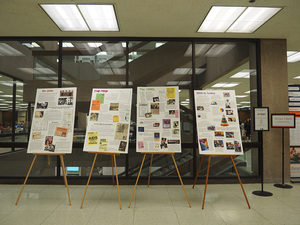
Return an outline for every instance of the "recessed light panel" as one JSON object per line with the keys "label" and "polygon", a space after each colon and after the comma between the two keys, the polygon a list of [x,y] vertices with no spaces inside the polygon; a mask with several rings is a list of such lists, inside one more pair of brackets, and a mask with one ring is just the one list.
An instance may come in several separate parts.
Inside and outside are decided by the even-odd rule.
{"label": "recessed light panel", "polygon": [[114,9],[113,5],[78,5],[78,6],[88,25],[92,32],[93,31],[119,31],[119,30]]}
{"label": "recessed light panel", "polygon": [[85,22],[76,5],[74,4],[41,4],[41,6],[49,16],[56,24],[62,31],[89,31],[89,29]]}
{"label": "recessed light panel", "polygon": [[56,24],[62,31],[119,31],[115,13],[113,5],[101,5],[97,4],[93,5],[88,5],[64,4],[42,4],[40,5],[49,16]]}
{"label": "recessed light panel", "polygon": [[296,52],[295,54],[291,54],[290,57],[289,55],[287,60],[288,62],[292,62],[292,63],[300,61],[300,52]]}
{"label": "recessed light panel", "polygon": [[259,7],[248,7],[245,11],[234,23],[226,32],[243,33],[252,33],[256,30],[266,22],[273,16],[282,9],[280,8]]}
{"label": "recessed light panel", "polygon": [[199,29],[198,32],[225,32],[228,28],[241,14],[245,9],[247,7],[237,7],[217,6],[213,6],[204,20]]}
{"label": "recessed light panel", "polygon": [[198,32],[221,32],[244,33],[252,33],[256,30],[261,26],[282,9],[278,7],[241,7],[219,6],[213,6],[204,20],[199,29]]}

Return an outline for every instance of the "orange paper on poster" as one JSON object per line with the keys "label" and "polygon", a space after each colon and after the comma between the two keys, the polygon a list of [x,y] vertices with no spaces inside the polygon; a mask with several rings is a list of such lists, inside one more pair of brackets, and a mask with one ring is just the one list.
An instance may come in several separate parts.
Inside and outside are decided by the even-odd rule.
{"label": "orange paper on poster", "polygon": [[91,110],[100,110],[100,108],[101,100],[92,100],[92,103]]}

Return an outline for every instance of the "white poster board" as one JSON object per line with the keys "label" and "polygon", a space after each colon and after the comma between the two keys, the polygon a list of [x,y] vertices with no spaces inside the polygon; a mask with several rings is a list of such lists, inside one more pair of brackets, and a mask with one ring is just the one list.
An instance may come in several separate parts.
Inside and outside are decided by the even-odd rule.
{"label": "white poster board", "polygon": [[196,117],[199,150],[200,154],[230,155],[243,155],[243,148],[241,138],[238,114],[235,95],[235,90],[214,90],[206,91],[194,90]]}
{"label": "white poster board", "polygon": [[137,87],[137,144],[136,148],[137,152],[181,152],[181,142],[180,121],[179,98],[179,91],[178,87]]}
{"label": "white poster board", "polygon": [[86,133],[83,151],[96,152],[121,153],[128,153],[129,137],[131,111],[132,93],[132,89],[125,88],[123,89],[93,89],[92,93]]}
{"label": "white poster board", "polygon": [[35,105],[28,147],[27,153],[45,153],[49,154],[66,153],[72,153],[72,149],[74,128],[74,123],[77,88],[48,88],[44,89],[37,89],[36,96]]}

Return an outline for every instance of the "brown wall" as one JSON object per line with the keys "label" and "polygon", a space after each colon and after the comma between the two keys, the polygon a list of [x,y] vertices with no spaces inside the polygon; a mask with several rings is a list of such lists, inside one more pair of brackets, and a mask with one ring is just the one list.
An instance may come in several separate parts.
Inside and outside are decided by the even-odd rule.
{"label": "brown wall", "polygon": [[[269,113],[288,113],[288,83],[287,60],[286,51],[287,53],[286,40],[276,40],[266,39],[261,41],[261,59],[262,93],[262,107],[269,107]],[[264,178],[265,182],[274,182],[281,183],[282,175],[282,128],[270,128],[269,132],[263,132],[264,174]],[[284,152],[285,150],[285,182],[290,182],[289,154],[289,133],[288,129],[285,129]]]}

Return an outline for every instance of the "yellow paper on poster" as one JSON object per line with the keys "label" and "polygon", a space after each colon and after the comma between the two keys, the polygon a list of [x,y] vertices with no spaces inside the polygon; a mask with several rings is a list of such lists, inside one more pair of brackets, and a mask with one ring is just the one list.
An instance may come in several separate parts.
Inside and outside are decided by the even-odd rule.
{"label": "yellow paper on poster", "polygon": [[166,96],[167,99],[175,99],[175,88],[165,88],[167,89]]}
{"label": "yellow paper on poster", "polygon": [[119,116],[118,115],[114,115],[113,118],[113,122],[119,122]]}
{"label": "yellow paper on poster", "polygon": [[88,140],[87,144],[90,145],[98,145],[98,131],[94,131],[96,132],[88,132],[87,135],[87,142]]}

